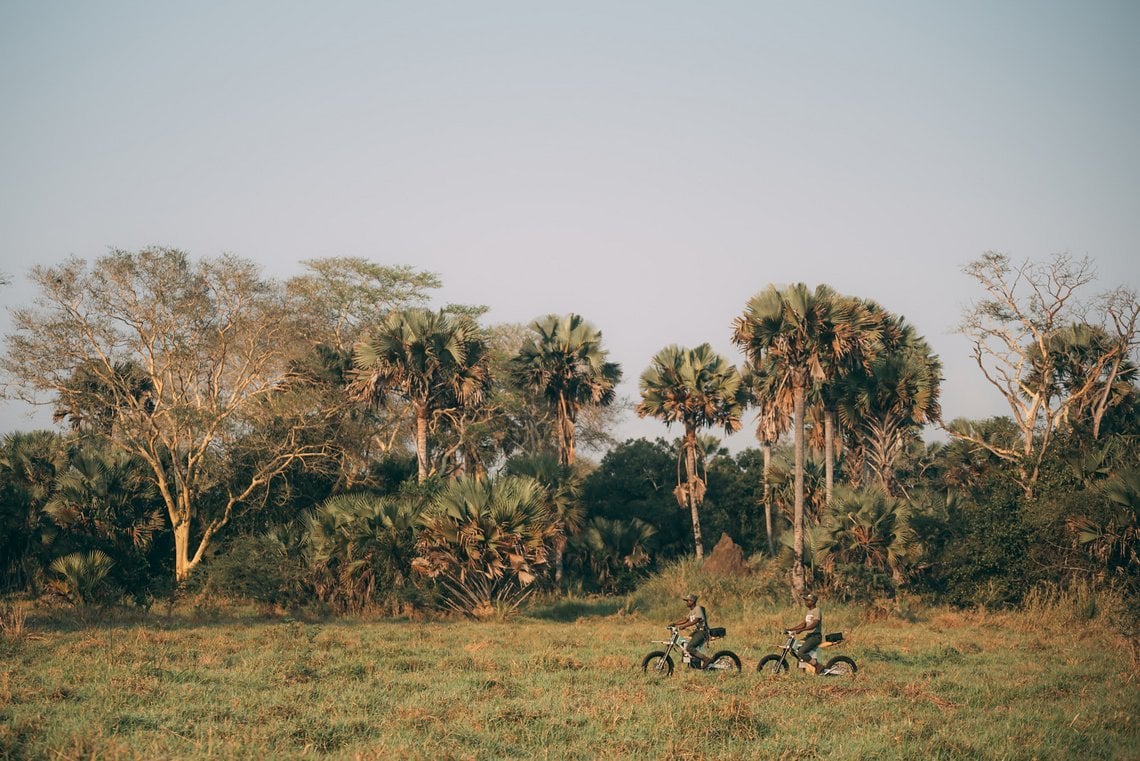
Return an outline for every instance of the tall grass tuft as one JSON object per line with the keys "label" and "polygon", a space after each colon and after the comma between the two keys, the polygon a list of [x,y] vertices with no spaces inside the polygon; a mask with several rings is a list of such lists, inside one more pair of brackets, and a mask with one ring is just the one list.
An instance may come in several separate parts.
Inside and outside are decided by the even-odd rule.
{"label": "tall grass tuft", "polygon": [[28,604],[20,601],[0,603],[0,636],[9,641],[17,641],[25,637],[28,611]]}
{"label": "tall grass tuft", "polygon": [[783,578],[783,570],[776,562],[765,558],[753,558],[749,563],[749,572],[742,574],[717,574],[705,572],[695,557],[688,557],[668,564],[642,584],[630,597],[629,610],[656,620],[676,619],[682,609],[680,599],[687,593],[695,593],[709,610],[710,619],[715,618],[719,611],[732,611],[734,615],[747,617],[752,613],[769,611],[775,607],[784,606],[789,602],[787,581]]}

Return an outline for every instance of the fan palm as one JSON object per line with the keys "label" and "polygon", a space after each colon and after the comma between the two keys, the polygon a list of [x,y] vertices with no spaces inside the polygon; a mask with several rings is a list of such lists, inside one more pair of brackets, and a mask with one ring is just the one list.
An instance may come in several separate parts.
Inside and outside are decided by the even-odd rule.
{"label": "fan palm", "polygon": [[1027,386],[1043,388],[1050,402],[1066,399],[1076,399],[1058,422],[1074,425],[1087,420],[1091,421],[1093,439],[1098,437],[1101,418],[1106,409],[1120,403],[1131,394],[1137,375],[1137,366],[1132,363],[1126,346],[1115,340],[1102,327],[1081,323],[1075,323],[1049,336],[1044,347],[1035,345],[1026,353],[1031,369],[1027,377]]}
{"label": "fan palm", "polygon": [[475,405],[485,396],[489,380],[488,353],[474,349],[484,340],[476,323],[468,317],[421,309],[406,309],[391,313],[378,328],[367,335],[356,347],[354,357],[355,374],[349,388],[355,398],[378,405],[391,393],[411,403],[416,421],[416,447],[419,482],[423,482],[430,474],[429,462],[428,429],[435,412],[449,404]]}
{"label": "fan palm", "polygon": [[853,435],[858,456],[875,475],[881,488],[889,494],[894,486],[894,464],[908,445],[918,440],[923,426],[941,418],[940,398],[941,362],[915,330],[899,318],[893,318],[898,338],[879,353],[866,369],[859,368],[847,374],[835,384],[840,420]]}
{"label": "fan palm", "polygon": [[1080,516],[1069,521],[1069,528],[1091,557],[1101,563],[1106,571],[1112,571],[1123,574],[1129,573],[1134,580],[1140,568],[1140,469],[1132,468],[1121,472],[1104,483],[1101,489],[1108,502],[1109,511],[1098,520],[1090,516]]}
{"label": "fan palm", "polygon": [[628,521],[607,519],[603,517],[595,517],[589,522],[574,543],[585,556],[595,577],[602,588],[610,592],[618,592],[624,579],[629,579],[636,570],[648,564],[650,559],[646,546],[649,539],[657,533],[653,526],[637,518]]}
{"label": "fan palm", "polygon": [[447,482],[421,517],[421,529],[417,543],[418,556],[412,564],[416,571],[439,582],[445,593],[445,604],[457,611],[478,617],[515,609],[529,593],[540,569],[548,560],[548,550],[560,532],[546,505],[548,499],[544,487],[532,478],[503,475],[496,478],[478,479],[463,477]]}
{"label": "fan palm", "polygon": [[816,548],[816,562],[828,573],[839,576],[841,585],[843,576],[868,577],[872,580],[871,589],[841,589],[843,594],[856,597],[866,592],[892,592],[905,582],[909,565],[921,548],[910,522],[910,507],[906,501],[892,497],[880,489],[873,487],[862,491],[842,489],[827,509]]}
{"label": "fan palm", "polygon": [[793,390],[796,483],[792,582],[794,594],[799,598],[805,592],[805,578],[803,559],[803,478],[805,401],[810,384],[827,381],[829,369],[849,363],[866,361],[873,351],[878,337],[871,320],[857,301],[840,295],[826,285],[820,285],[813,291],[801,282],[783,289],[771,286],[750,299],[743,314],[735,319],[733,340],[744,351],[753,367],[759,367],[767,360],[786,377]]}
{"label": "fan palm", "polygon": [[693,349],[687,349],[671,344],[653,356],[650,367],[640,377],[641,401],[636,407],[638,416],[658,418],[669,428],[675,423],[682,424],[684,431],[678,453],[678,479],[675,494],[680,505],[690,509],[697,559],[703,558],[703,546],[698,512],[706,490],[706,478],[697,466],[704,461],[699,433],[706,428],[719,427],[729,434],[741,428],[741,416],[747,396],[737,369],[705,343]]}
{"label": "fan palm", "polygon": [[562,464],[573,465],[576,456],[575,426],[579,410],[585,406],[609,406],[616,398],[615,388],[623,375],[620,366],[607,360],[608,352],[602,348],[602,333],[577,314],[557,315],[551,314],[533,321],[529,327],[534,335],[526,340],[512,362],[512,377],[519,387],[545,399],[555,415],[559,460]]}
{"label": "fan palm", "polygon": [[758,368],[747,364],[742,371],[742,383],[747,390],[749,404],[757,408],[756,438],[760,444],[763,458],[763,490],[762,497],[765,513],[765,522],[769,553],[774,556],[776,552],[774,531],[770,475],[772,459],[772,448],[791,426],[794,408],[791,389],[785,378],[771,362],[764,360]]}
{"label": "fan palm", "polygon": [[343,494],[326,499],[306,520],[306,540],[309,565],[325,577],[317,583],[317,592],[321,599],[345,610],[359,611],[379,598],[387,598],[393,602],[410,572],[415,553],[416,528],[421,512],[420,502],[410,498],[385,498],[367,494]]}
{"label": "fan palm", "polygon": [[54,559],[49,568],[61,577],[52,585],[62,597],[75,606],[85,606],[100,599],[103,583],[113,567],[115,562],[101,550],[93,550],[86,553],[73,553]]}
{"label": "fan palm", "polygon": [[568,539],[578,534],[583,528],[586,512],[579,498],[582,477],[574,467],[560,464],[555,458],[547,455],[514,457],[507,462],[504,471],[507,475],[531,477],[546,488],[546,506],[560,533],[555,538],[553,549],[553,560],[556,585],[561,585],[564,571],[564,555]]}
{"label": "fan palm", "polygon": [[154,507],[152,501],[155,494],[153,483],[147,479],[137,460],[121,450],[104,450],[88,447],[72,452],[68,468],[57,476],[54,493],[43,509],[59,527],[72,531],[81,527],[115,544],[126,543],[138,549],[148,548],[155,534],[164,526],[164,517],[160,508]]}
{"label": "fan palm", "polygon": [[34,586],[39,570],[46,562],[45,553],[53,526],[42,509],[51,496],[58,473],[67,467],[68,445],[61,436],[48,431],[35,431],[26,433],[9,433],[0,440],[0,569],[2,586],[20,588],[27,584]]}

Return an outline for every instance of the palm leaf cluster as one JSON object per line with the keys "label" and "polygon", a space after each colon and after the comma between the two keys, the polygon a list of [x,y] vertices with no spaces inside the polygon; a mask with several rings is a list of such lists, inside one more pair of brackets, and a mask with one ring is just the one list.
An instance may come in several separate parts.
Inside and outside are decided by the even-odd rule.
{"label": "palm leaf cluster", "polygon": [[611,593],[621,591],[634,576],[635,571],[646,566],[649,562],[648,543],[657,531],[653,526],[637,518],[627,521],[608,519],[600,516],[592,518],[573,543],[603,589]]}
{"label": "palm leaf cluster", "polygon": [[1069,529],[1075,534],[1078,542],[1092,558],[1099,562],[1106,571],[1123,575],[1136,573],[1140,568],[1140,469],[1133,468],[1117,474],[1099,487],[1107,499],[1109,508],[1107,514],[1098,519],[1089,515],[1079,516],[1070,521]]}
{"label": "palm leaf cluster", "polygon": [[100,600],[104,591],[104,582],[114,566],[114,560],[101,550],[92,550],[86,553],[76,552],[56,558],[50,565],[50,570],[60,576],[50,584],[53,591],[72,604],[78,606],[85,606]]}
{"label": "palm leaf cluster", "polygon": [[[835,394],[840,421],[848,432],[848,444],[858,462],[864,462],[884,490],[892,491],[894,464],[906,447],[919,440],[922,428],[941,419],[940,393],[941,362],[914,328],[900,318],[890,317],[886,321],[892,328],[890,342],[885,342],[867,366],[857,368],[837,380]],[[859,482],[858,474],[853,472],[854,481]]]}
{"label": "palm leaf cluster", "polygon": [[545,489],[534,478],[501,476],[495,479],[458,478],[445,485],[422,516],[413,568],[425,577],[436,580],[446,592],[448,606],[463,613],[481,616],[514,609],[526,597],[542,566],[547,565],[549,548],[561,531],[548,510]]}
{"label": "palm leaf cluster", "polygon": [[816,539],[815,561],[833,580],[833,589],[839,596],[848,598],[874,591],[892,596],[897,587],[905,581],[911,562],[918,556],[920,549],[916,533],[911,523],[911,510],[908,501],[891,496],[877,487],[858,491],[841,488],[827,510]]}
{"label": "palm leaf cluster", "polygon": [[608,352],[602,348],[602,333],[578,314],[547,315],[532,322],[530,327],[533,334],[524,342],[512,364],[512,377],[518,386],[544,398],[555,415],[560,463],[572,465],[576,457],[575,425],[580,409],[586,405],[601,407],[611,405],[616,397],[616,387],[622,376],[621,366],[608,360]]}
{"label": "palm leaf cluster", "polygon": [[415,538],[422,507],[416,499],[383,498],[365,494],[346,494],[329,498],[307,518],[308,561],[316,576],[316,592],[319,598],[341,610],[360,611],[376,600],[387,600],[393,607],[398,603],[400,593],[410,573],[415,555]]}
{"label": "palm leaf cluster", "polygon": [[349,388],[355,398],[379,405],[390,395],[399,396],[411,404],[416,420],[416,448],[420,482],[429,476],[428,427],[439,412],[478,405],[486,395],[490,384],[489,360],[485,337],[475,321],[465,315],[456,315],[417,308],[392,312],[356,346],[354,357],[355,374]]}
{"label": "palm leaf cluster", "polygon": [[674,492],[679,504],[690,509],[697,557],[703,557],[703,545],[700,528],[699,509],[707,489],[706,476],[701,470],[705,460],[697,434],[704,429],[718,427],[729,433],[739,430],[747,393],[738,370],[705,343],[691,350],[674,345],[667,346],[654,356],[650,366],[640,377],[641,401],[636,407],[638,416],[658,418],[668,427],[675,423],[682,425],[685,431],[678,452],[678,480]]}

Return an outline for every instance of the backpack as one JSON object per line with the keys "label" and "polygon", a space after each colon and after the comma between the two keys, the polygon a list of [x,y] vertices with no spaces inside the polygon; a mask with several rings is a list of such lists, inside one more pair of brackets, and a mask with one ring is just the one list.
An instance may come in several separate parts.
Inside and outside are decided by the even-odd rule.
{"label": "backpack", "polygon": [[726,629],[723,627],[713,628],[709,625],[709,621],[707,611],[702,605],[701,610],[703,615],[704,627],[710,637],[722,637],[726,636]]}

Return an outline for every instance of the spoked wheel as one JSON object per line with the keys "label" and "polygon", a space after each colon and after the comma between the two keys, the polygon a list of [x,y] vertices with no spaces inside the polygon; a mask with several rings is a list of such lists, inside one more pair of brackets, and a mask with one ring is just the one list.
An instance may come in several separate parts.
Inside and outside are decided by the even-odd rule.
{"label": "spoked wheel", "polygon": [[850,658],[843,656],[837,656],[829,661],[826,665],[822,673],[823,676],[851,677],[857,672],[857,667],[854,661]]}
{"label": "spoked wheel", "polygon": [[642,670],[646,673],[658,677],[672,676],[674,669],[674,663],[671,657],[667,656],[664,651],[654,651],[647,655],[642,662]]}
{"label": "spoked wheel", "polygon": [[737,655],[731,651],[726,650],[715,653],[705,670],[716,671],[723,673],[739,673],[741,670],[741,664]]}
{"label": "spoked wheel", "polygon": [[786,660],[775,654],[770,654],[763,657],[756,668],[759,673],[771,676],[776,676],[786,674],[788,670],[788,665]]}

